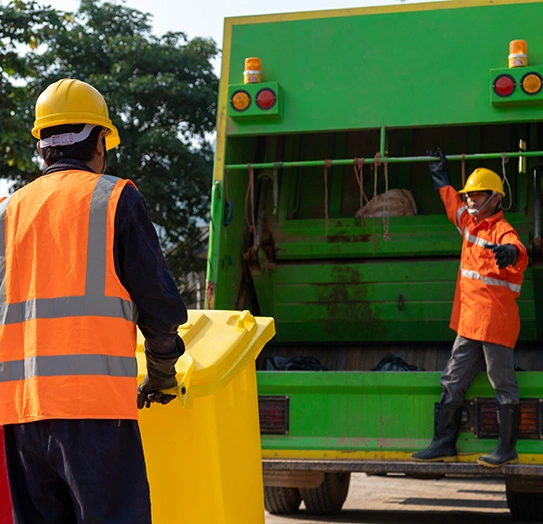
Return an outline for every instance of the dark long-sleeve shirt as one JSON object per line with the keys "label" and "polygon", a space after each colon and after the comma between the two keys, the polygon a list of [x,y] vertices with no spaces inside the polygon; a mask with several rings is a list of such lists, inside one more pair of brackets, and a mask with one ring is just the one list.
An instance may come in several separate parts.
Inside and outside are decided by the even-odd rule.
{"label": "dark long-sleeve shirt", "polygon": [[[116,272],[121,282],[129,293],[138,310],[137,324],[146,340],[146,349],[159,358],[174,358],[180,356],[184,349],[180,340],[177,336],[177,327],[187,321],[187,312],[186,307],[166,263],[161,249],[156,231],[148,215],[144,199],[141,193],[130,185],[126,185],[119,199],[115,218],[114,257]],[[65,159],[50,166],[44,171],[44,175],[73,169],[94,172],[85,163],[72,159]]]}

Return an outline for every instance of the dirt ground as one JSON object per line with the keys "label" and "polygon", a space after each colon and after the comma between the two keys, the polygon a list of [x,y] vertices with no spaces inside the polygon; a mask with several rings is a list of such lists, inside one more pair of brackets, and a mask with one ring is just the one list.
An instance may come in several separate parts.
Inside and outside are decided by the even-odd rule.
{"label": "dirt ground", "polygon": [[354,473],[351,477],[351,484],[348,497],[340,514],[332,517],[315,517],[306,512],[302,502],[301,509],[295,515],[283,516],[266,514],[266,524],[314,524],[326,522],[340,524],[362,523],[367,524],[431,524],[498,524],[502,523],[515,524],[520,521],[513,520],[507,507],[503,478],[493,478],[481,480],[473,478],[445,478],[438,480],[418,480],[401,476],[367,476],[362,473]]}

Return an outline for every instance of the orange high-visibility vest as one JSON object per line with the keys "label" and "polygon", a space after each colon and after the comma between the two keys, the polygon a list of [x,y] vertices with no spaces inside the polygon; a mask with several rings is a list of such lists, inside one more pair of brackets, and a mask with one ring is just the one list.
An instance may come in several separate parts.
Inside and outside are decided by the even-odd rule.
{"label": "orange high-visibility vest", "polygon": [[84,171],[70,170],[42,176],[0,203],[0,425],[50,419],[137,419],[136,387],[137,367],[135,356],[136,340],[136,307],[116,274],[113,251],[115,214],[121,192],[129,181]]}
{"label": "orange high-visibility vest", "polygon": [[[461,336],[474,340],[493,343],[514,348],[520,331],[520,319],[516,300],[520,294],[524,274],[528,261],[527,251],[512,226],[505,220],[501,211],[477,223],[469,214],[466,206],[455,189],[451,186],[440,188],[440,195],[445,205],[448,217],[455,224],[463,238],[462,252],[450,324],[451,328]],[[489,244],[512,244],[519,250],[516,264],[500,270],[497,266],[493,251],[484,247]]]}

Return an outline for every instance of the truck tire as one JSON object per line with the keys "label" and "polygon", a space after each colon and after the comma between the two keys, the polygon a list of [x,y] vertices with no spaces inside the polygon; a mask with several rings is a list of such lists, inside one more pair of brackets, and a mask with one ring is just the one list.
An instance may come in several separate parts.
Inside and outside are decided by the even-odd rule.
{"label": "truck tire", "polygon": [[298,488],[268,486],[264,486],[264,501],[265,509],[272,514],[288,514],[295,513],[299,508],[301,501],[301,496]]}
{"label": "truck tire", "polygon": [[514,519],[524,521],[535,521],[539,522],[543,521],[543,493],[534,493],[518,492],[514,491],[508,487],[506,487],[506,492],[507,504]]}
{"label": "truck tire", "polygon": [[351,472],[341,473],[325,473],[324,480],[322,484],[316,488],[300,488],[300,492],[308,513],[316,515],[333,515],[340,512],[348,494]]}

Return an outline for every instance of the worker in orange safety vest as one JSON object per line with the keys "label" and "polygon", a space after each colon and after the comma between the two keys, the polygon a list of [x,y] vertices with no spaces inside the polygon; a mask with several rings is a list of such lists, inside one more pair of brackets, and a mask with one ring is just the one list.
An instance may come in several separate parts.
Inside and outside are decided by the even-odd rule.
{"label": "worker in orange safety vest", "polygon": [[[486,168],[478,168],[469,176],[463,189],[459,193],[451,186],[446,168],[446,156],[440,151],[429,155],[439,157],[439,161],[429,164],[434,188],[439,192],[448,216],[463,237],[462,251],[450,325],[457,333],[449,361],[441,378],[442,396],[434,411],[434,438],[424,451],[413,453],[412,458],[419,461],[455,461],[457,456],[456,445],[465,397],[471,383],[486,364],[487,373],[496,395],[499,438],[497,448],[488,455],[479,457],[478,462],[486,467],[498,467],[506,463],[517,462],[516,443],[520,419],[519,392],[514,366],[514,348],[520,331],[520,320],[516,300],[519,296],[528,259],[527,252],[514,229],[505,219],[500,209],[502,198],[505,194],[502,181],[498,174]],[[465,202],[460,194],[466,195]]]}
{"label": "worker in orange safety vest", "polygon": [[[131,181],[106,174],[107,152],[121,143],[118,132],[110,119],[104,98],[93,86],[75,79],[63,79],[50,85],[37,99],[33,135],[38,141],[38,151],[46,166],[43,175],[0,202],[0,425],[4,426],[6,458],[15,524],[42,524],[67,522],[104,523],[109,522],[149,524],[151,519],[149,488],[138,422],[138,409],[156,402],[164,404],[176,398],[160,391],[177,385],[174,365],[185,349],[176,329],[188,319],[185,304],[165,263],[154,227],[148,216],[143,198]],[[148,376],[137,390],[136,324],[145,337]]]}

